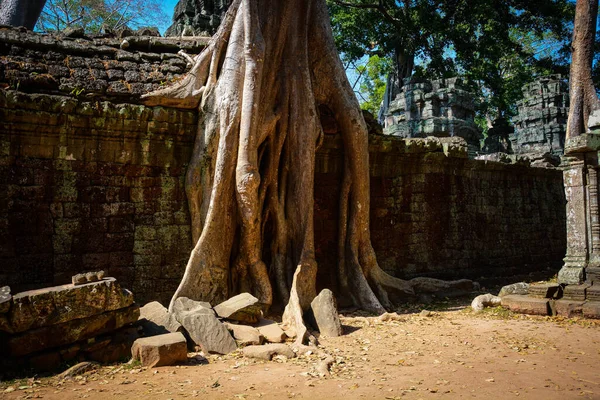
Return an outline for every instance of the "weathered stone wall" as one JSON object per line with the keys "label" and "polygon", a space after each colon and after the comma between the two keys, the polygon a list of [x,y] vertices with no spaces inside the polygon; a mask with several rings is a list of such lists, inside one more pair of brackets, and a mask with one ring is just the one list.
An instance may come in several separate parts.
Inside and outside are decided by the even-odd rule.
{"label": "weathered stone wall", "polygon": [[[60,39],[0,27],[0,89],[0,134],[0,285],[11,285],[14,291],[69,282],[71,275],[82,271],[103,269],[135,293],[137,302],[152,300],[168,301],[183,274],[191,246],[188,210],[184,190],[184,176],[196,132],[197,113],[136,105],[140,94],[178,77],[186,68],[183,58],[174,54],[180,47],[192,54],[200,50],[202,42],[159,38],[128,38],[128,50],[119,49],[120,39]],[[402,277],[424,275],[455,278],[513,274],[551,266],[557,269],[565,252],[565,215],[562,176],[558,171],[466,159],[466,152],[452,145],[445,156],[440,140],[403,140],[396,137],[372,135],[370,146],[372,238],[381,265],[389,272]],[[315,219],[317,254],[321,276],[332,273],[335,262],[339,179],[342,172],[339,136],[329,134],[317,155]],[[164,75],[150,76],[156,70]]]}
{"label": "weathered stone wall", "polygon": [[107,102],[85,102],[58,96],[32,95],[0,90],[0,266],[0,282],[13,287],[13,291],[36,286],[69,282],[72,274],[88,270],[104,270],[134,292],[138,301],[153,299],[167,300],[176,288],[184,269],[191,246],[188,209],[183,186],[185,167],[190,157],[196,124],[196,113]]}
{"label": "weathered stone wall", "polygon": [[[371,179],[371,232],[373,245],[380,264],[387,272],[402,278],[425,276],[444,278],[507,276],[560,267],[565,251],[566,242],[565,223],[565,201],[561,172],[557,170],[466,159],[466,149],[459,150],[452,144],[445,152],[444,145],[436,138],[400,140],[384,136],[371,138],[370,145]],[[317,257],[321,266],[334,265],[336,244],[338,191],[342,164],[337,144],[328,140],[317,155],[316,196],[316,229]]]}

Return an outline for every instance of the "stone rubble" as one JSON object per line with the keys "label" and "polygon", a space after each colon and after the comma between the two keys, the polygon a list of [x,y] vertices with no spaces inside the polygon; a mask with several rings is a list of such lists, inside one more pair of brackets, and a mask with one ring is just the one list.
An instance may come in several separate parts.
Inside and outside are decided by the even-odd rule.
{"label": "stone rubble", "polygon": [[231,320],[250,324],[257,323],[262,316],[262,305],[257,298],[248,293],[244,293],[237,295],[214,307],[214,310],[219,317]]}
{"label": "stone rubble", "polygon": [[137,339],[132,346],[132,358],[140,362],[143,367],[154,367],[175,365],[176,364],[187,361],[187,344],[184,335],[179,332]]}
{"label": "stone rubble", "polygon": [[135,303],[131,292],[121,287],[114,278],[108,277],[100,281],[76,285],[71,284],[28,291],[10,296],[10,291],[7,287],[0,289],[2,309],[5,313],[0,313],[0,352],[7,357],[0,357],[0,370],[12,370],[20,368],[31,368],[39,370],[55,370],[60,364],[74,360],[88,360],[102,362],[113,362],[130,355],[131,344],[139,335],[138,329],[133,325],[139,318],[139,308]]}
{"label": "stone rubble", "polygon": [[330,337],[334,337],[341,336],[343,333],[342,326],[339,317],[336,300],[330,289],[324,289],[319,294],[311,303],[311,308],[316,324],[321,335],[324,335]]}
{"label": "stone rubble", "polygon": [[182,330],[182,326],[175,318],[173,314],[168,313],[168,311],[163,305],[155,301],[147,304],[140,308],[140,313],[139,324],[142,326],[145,336],[153,336],[162,334],[178,332]]}
{"label": "stone rubble", "polygon": [[265,319],[261,319],[256,326],[261,335],[264,336],[265,340],[270,343],[282,343],[286,340],[286,335],[276,322],[271,320]]}
{"label": "stone rubble", "polygon": [[273,357],[277,355],[281,355],[286,357],[291,358],[295,357],[295,353],[288,345],[284,344],[266,344],[259,346],[247,346],[242,350],[242,354],[247,357],[270,361]]}
{"label": "stone rubble", "polygon": [[250,326],[234,324],[234,323],[225,322],[225,325],[232,335],[236,341],[238,345],[242,347],[252,345],[261,345],[265,339],[263,335],[255,328]]}

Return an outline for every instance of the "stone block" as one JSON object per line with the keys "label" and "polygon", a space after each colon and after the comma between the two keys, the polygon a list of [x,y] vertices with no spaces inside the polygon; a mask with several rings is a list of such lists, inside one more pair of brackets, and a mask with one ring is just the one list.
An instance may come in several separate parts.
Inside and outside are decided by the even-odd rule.
{"label": "stone block", "polygon": [[147,304],[140,308],[140,325],[142,326],[145,336],[152,336],[170,333],[179,332],[182,328],[180,323],[175,318],[173,314],[168,313],[168,310],[158,302],[154,301]]}
{"label": "stone block", "polygon": [[587,267],[586,270],[586,282],[590,284],[594,284],[594,283],[600,286],[600,267]]}
{"label": "stone block", "polygon": [[75,286],[70,284],[19,293],[13,296],[13,305],[8,314],[8,320],[13,332],[17,333],[32,329],[59,324],[70,321],[89,317],[110,311],[121,309],[131,306],[134,301],[132,293],[119,285],[114,278],[105,278],[101,281]]}
{"label": "stone block", "polygon": [[577,301],[561,299],[556,301],[552,303],[553,315],[557,315],[562,316],[569,318],[576,316],[582,316],[582,309],[584,302],[582,301]]}
{"label": "stone block", "polygon": [[225,322],[224,324],[231,333],[238,345],[243,346],[255,345],[259,345],[263,343],[264,338],[256,328],[249,326],[245,325],[241,325]]}
{"label": "stone block", "polygon": [[245,347],[242,351],[243,355],[247,357],[252,358],[269,361],[276,355],[280,355],[284,356],[288,358],[294,358],[295,354],[289,346],[285,344],[267,344],[265,345],[253,346],[249,346]]}
{"label": "stone block", "polygon": [[513,294],[518,295],[527,295],[528,293],[529,288],[530,284],[523,282],[519,282],[502,287],[498,295],[499,297],[503,297],[507,295]]}
{"label": "stone block", "polygon": [[600,301],[600,282],[596,283],[598,284],[593,285],[586,290],[586,299],[589,301]]}
{"label": "stone block", "polygon": [[227,354],[235,350],[237,346],[235,341],[225,326],[217,318],[209,303],[194,301],[190,299],[182,297],[177,299],[173,306],[173,313],[176,319],[185,329],[194,343],[202,348],[204,352],[212,353]]}
{"label": "stone block", "polygon": [[541,298],[560,298],[562,294],[562,288],[559,284],[551,283],[532,283],[529,287],[528,294],[530,297]]}
{"label": "stone block", "polygon": [[509,309],[514,312],[525,314],[538,315],[551,315],[551,311],[549,305],[549,300],[545,298],[537,298],[521,295],[509,295],[502,297],[502,306]]}
{"label": "stone block", "polygon": [[261,319],[256,327],[260,333],[268,342],[273,343],[281,343],[285,341],[286,336],[284,332],[277,323],[271,320]]}
{"label": "stone block", "polygon": [[338,313],[336,300],[330,289],[323,289],[320,293],[311,303],[311,308],[316,324],[321,335],[324,335],[330,337],[342,336],[343,332]]}
{"label": "stone block", "polygon": [[563,290],[563,298],[568,300],[583,301],[586,299],[586,290],[592,285],[586,284],[579,285],[566,285]]}
{"label": "stone block", "polygon": [[583,314],[585,318],[600,319],[600,301],[589,301],[585,303],[584,303],[582,308]]}
{"label": "stone block", "polygon": [[9,355],[14,356],[20,356],[48,349],[62,346],[110,332],[137,321],[139,314],[139,307],[135,305],[125,308],[107,312],[58,324],[51,325],[29,330],[19,334],[7,336],[6,345]]}
{"label": "stone block", "polygon": [[262,305],[257,298],[248,293],[243,293],[238,295],[237,295],[214,307],[214,310],[219,317],[250,324],[258,322],[262,315]]}
{"label": "stone block", "polygon": [[145,338],[137,339],[134,343],[131,350],[133,359],[140,361],[143,367],[156,367],[173,365],[187,361],[187,345],[186,340],[182,333],[177,332]]}

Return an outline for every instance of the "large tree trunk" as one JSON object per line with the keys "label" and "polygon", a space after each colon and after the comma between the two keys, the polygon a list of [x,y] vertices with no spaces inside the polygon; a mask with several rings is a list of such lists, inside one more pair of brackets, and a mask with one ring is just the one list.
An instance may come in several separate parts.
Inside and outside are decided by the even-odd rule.
{"label": "large tree trunk", "polygon": [[[361,308],[380,313],[390,306],[388,292],[406,296],[414,293],[413,284],[388,275],[378,266],[370,240],[369,221],[369,175],[367,127],[334,45],[325,0],[234,0],[218,31],[206,49],[196,57],[191,72],[174,85],[146,96],[147,104],[199,108],[201,117],[194,150],[188,169],[186,186],[192,221],[194,247],[181,283],[173,298],[184,297],[217,303],[238,292],[251,292],[268,307],[274,303],[286,304],[283,320],[295,327],[301,342],[308,338],[302,317],[316,294],[317,264],[315,258],[313,227],[313,201],[315,153],[323,138],[318,108],[326,108],[335,118],[344,143],[345,169],[340,196],[338,263],[339,293]],[[432,281],[434,285],[447,288],[447,283]]]}
{"label": "large tree trunk", "polygon": [[572,47],[572,60],[570,70],[570,108],[567,126],[567,138],[578,136],[588,130],[588,120],[592,111],[600,109],[600,103],[593,84],[592,75],[592,65],[594,54],[594,45],[598,12],[598,0],[577,0]]}
{"label": "large tree trunk", "polygon": [[0,25],[23,26],[31,30],[33,30],[42,11],[47,0],[0,0]]}

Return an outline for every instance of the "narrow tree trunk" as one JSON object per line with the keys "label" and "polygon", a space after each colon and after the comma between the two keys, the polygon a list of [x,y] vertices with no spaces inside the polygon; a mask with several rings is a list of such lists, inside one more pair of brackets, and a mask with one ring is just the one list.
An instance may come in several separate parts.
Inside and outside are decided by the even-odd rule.
{"label": "narrow tree trunk", "polygon": [[588,130],[588,120],[592,111],[600,109],[600,103],[595,90],[592,79],[592,65],[594,53],[594,45],[598,12],[598,0],[577,0],[572,47],[572,60],[570,70],[570,108],[567,126],[567,138],[578,136]]}
{"label": "narrow tree trunk", "polygon": [[0,25],[23,26],[31,30],[33,30],[42,11],[47,0],[0,0]]}
{"label": "narrow tree trunk", "polygon": [[[361,308],[380,313],[391,306],[388,292],[406,296],[414,293],[413,284],[390,276],[379,268],[371,245],[369,226],[369,172],[367,127],[334,45],[325,0],[234,0],[218,31],[204,51],[195,58],[196,64],[184,78],[172,86],[147,95],[146,103],[189,108],[199,107],[201,117],[195,145],[186,176],[186,187],[192,220],[194,247],[181,283],[173,298],[185,297],[217,303],[238,292],[252,292],[267,308],[276,301],[286,304],[283,320],[298,331],[298,340],[304,342],[309,336],[303,321],[303,315],[316,295],[317,264],[315,258],[313,218],[315,153],[323,138],[318,109],[324,106],[332,112],[343,140],[345,159],[345,170],[340,197],[338,272],[340,292]],[[448,283],[431,279],[430,285],[447,288]]]}

